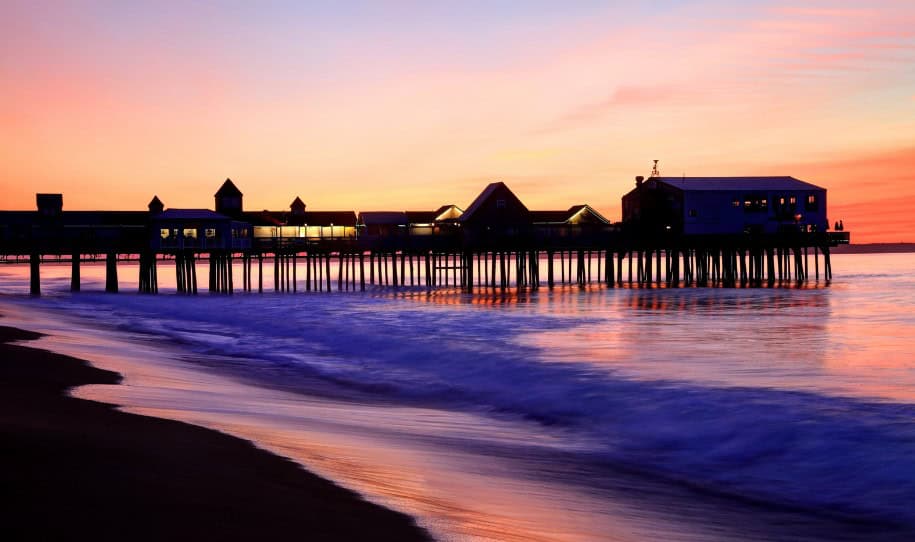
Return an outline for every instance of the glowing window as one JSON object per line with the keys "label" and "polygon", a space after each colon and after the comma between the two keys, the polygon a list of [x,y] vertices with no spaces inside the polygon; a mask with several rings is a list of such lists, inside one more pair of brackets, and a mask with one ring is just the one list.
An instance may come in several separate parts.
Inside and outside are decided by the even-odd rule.
{"label": "glowing window", "polygon": [[168,238],[170,234],[170,230],[166,228],[162,228],[164,229],[160,229],[160,236],[163,240],[164,239]]}
{"label": "glowing window", "polygon": [[205,236],[208,238],[215,238],[216,236],[216,230],[213,228],[207,228],[205,231]]}

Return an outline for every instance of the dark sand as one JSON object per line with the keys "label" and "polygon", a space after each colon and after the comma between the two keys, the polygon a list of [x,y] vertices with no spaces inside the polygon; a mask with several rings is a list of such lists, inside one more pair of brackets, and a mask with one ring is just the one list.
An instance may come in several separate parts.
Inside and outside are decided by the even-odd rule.
{"label": "dark sand", "polygon": [[0,325],[0,498],[0,537],[4,540],[114,540],[232,540],[364,540],[397,541],[430,540],[429,536],[407,516],[367,502],[354,493],[305,471],[293,462],[258,449],[249,442],[189,424],[116,411],[112,406],[66,396],[67,388],[92,383],[119,383],[119,374],[94,368],[84,361],[38,349],[7,344],[11,341],[36,339],[41,335]]}

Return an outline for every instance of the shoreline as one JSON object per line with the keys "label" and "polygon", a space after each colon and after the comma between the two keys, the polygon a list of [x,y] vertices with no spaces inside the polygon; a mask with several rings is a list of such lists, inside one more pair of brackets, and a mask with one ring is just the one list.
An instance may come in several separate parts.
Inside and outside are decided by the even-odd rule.
{"label": "shoreline", "polygon": [[[511,422],[493,427],[497,417],[485,417],[482,431],[466,432],[477,423],[456,409],[437,412],[433,419],[421,401],[415,416],[398,401],[389,409],[332,393],[314,398],[311,389],[263,384],[277,381],[276,376],[260,381],[230,370],[238,361],[230,356],[228,366],[217,360],[239,350],[234,342],[230,350],[202,351],[194,335],[212,331],[207,318],[183,327],[180,320],[169,324],[191,334],[190,340],[137,325],[137,316],[150,322],[163,311],[107,312],[134,307],[133,298],[147,308],[155,299],[125,293],[126,301],[83,294],[62,300],[21,300],[0,305],[8,326],[42,332],[43,337],[29,346],[91,362],[94,367],[124,376],[121,385],[89,384],[70,390],[71,396],[116,406],[119,411],[182,422],[237,437],[275,455],[291,459],[307,471],[351,489],[378,505],[405,513],[440,539],[532,540],[534,534],[551,533],[550,540],[734,540],[911,540],[912,531],[906,525],[818,512],[816,508],[779,506],[780,499],[734,499],[734,495],[634,471],[622,463],[582,461],[583,455],[566,455],[535,446],[498,446],[515,431]],[[202,296],[197,302],[213,313],[249,299]],[[161,308],[180,313],[186,298],[162,299]],[[246,368],[258,368],[258,354],[249,350],[239,357]],[[522,442],[539,433],[524,420]],[[470,446],[454,440],[465,435],[475,437]],[[213,337],[232,336],[231,330],[217,329]],[[278,335],[260,334],[259,346]]]}
{"label": "shoreline", "polygon": [[90,536],[96,539],[268,539],[301,537],[310,540],[432,540],[413,518],[365,501],[362,497],[308,471],[295,462],[256,447],[251,442],[191,424],[119,411],[115,405],[70,397],[69,389],[88,384],[119,384],[120,374],[91,366],[87,361],[11,342],[37,340],[42,334],[0,325],[0,407],[0,443],[9,452],[0,481],[6,495],[4,531],[13,539],[59,539]]}

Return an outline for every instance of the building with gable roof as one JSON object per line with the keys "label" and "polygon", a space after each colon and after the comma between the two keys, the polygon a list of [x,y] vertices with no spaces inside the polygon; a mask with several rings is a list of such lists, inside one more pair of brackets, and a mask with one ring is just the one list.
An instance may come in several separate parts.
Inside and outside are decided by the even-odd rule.
{"label": "building with gable roof", "polygon": [[788,176],[772,177],[651,177],[647,179],[637,176],[635,188],[622,197],[623,223],[646,234],[669,232],[682,235],[763,234],[794,231],[827,231],[829,222],[826,213],[826,189]]}

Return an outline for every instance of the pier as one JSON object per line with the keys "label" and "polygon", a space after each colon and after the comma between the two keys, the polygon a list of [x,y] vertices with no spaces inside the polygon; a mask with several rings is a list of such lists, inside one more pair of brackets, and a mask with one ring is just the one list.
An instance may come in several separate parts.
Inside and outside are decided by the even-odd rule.
{"label": "pier", "polygon": [[154,294],[159,292],[158,268],[167,265],[175,267],[176,291],[185,294],[197,294],[203,287],[198,278],[197,263],[206,263],[208,270],[207,292],[225,294],[265,290],[264,260],[272,264],[272,276],[266,286],[274,292],[366,291],[367,287],[479,290],[534,289],[564,285],[619,287],[759,287],[833,279],[830,249],[843,241],[848,233],[810,233],[757,237],[671,239],[668,243],[639,240],[620,231],[586,243],[557,244],[548,242],[504,243],[487,246],[460,245],[460,239],[426,239],[422,249],[410,246],[374,248],[373,242],[356,241],[344,246],[314,246],[307,243],[236,250],[208,249],[154,252],[138,246],[133,250],[84,253],[73,248],[2,254],[2,263],[29,265],[31,270],[30,293],[39,296],[41,263],[71,264],[71,291],[80,292],[80,265],[105,262],[105,292],[118,293],[118,263],[136,262],[140,293]]}
{"label": "pier", "polygon": [[[832,280],[831,248],[850,242],[848,231],[827,231],[822,219],[803,224],[792,214],[771,229],[740,224],[739,232],[690,231],[688,219],[700,212],[690,208],[681,222],[649,201],[654,194],[640,178],[636,190],[624,197],[624,221],[613,224],[585,204],[563,211],[529,211],[503,183],[490,184],[465,211],[452,205],[425,213],[363,213],[359,220],[354,212],[308,213],[298,197],[285,213],[243,213],[240,192],[228,179],[216,196],[216,212],[203,209],[166,209],[156,197],[145,211],[63,212],[61,195],[38,194],[38,211],[0,211],[0,264],[30,265],[30,294],[41,295],[41,265],[46,263],[71,264],[70,291],[81,291],[81,264],[105,263],[105,292],[119,292],[119,262],[137,263],[139,292],[154,295],[160,290],[159,268],[174,265],[175,289],[179,294],[254,292],[363,292],[370,288],[478,291],[551,288],[562,285],[615,287],[762,287]],[[801,196],[790,195],[760,196],[757,189],[749,199],[734,200],[735,216],[762,216],[757,207],[773,201],[786,208]],[[825,196],[808,189],[806,209],[810,215],[820,196],[825,218]],[[207,265],[207,285],[199,283],[198,264]],[[265,260],[273,271],[265,281]],[[633,193],[642,201],[633,204]]]}

